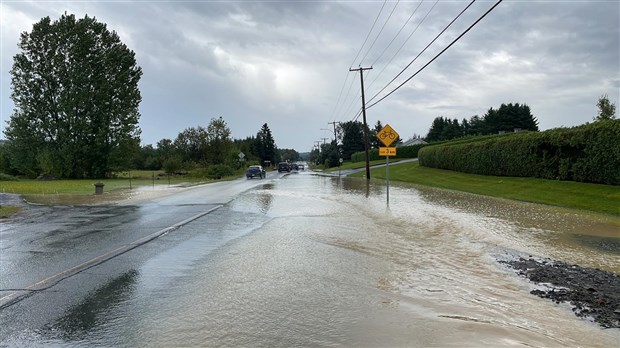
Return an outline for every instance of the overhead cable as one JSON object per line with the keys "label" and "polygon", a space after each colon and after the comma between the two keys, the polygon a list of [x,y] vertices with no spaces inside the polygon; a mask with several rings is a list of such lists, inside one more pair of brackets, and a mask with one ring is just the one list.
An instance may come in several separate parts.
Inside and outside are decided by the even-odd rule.
{"label": "overhead cable", "polygon": [[488,10],[477,20],[461,34],[455,39],[446,47],[427,63],[415,73],[402,83],[380,99],[367,107],[366,109],[370,108],[377,104],[386,98],[400,88],[423,70],[453,45],[476,25],[493,10],[504,0],[499,0],[496,4]]}
{"label": "overhead cable", "polygon": [[[376,81],[381,75],[386,68],[390,65],[393,60],[398,54],[413,35],[424,22],[433,10],[439,1],[440,0],[436,0],[432,7],[429,10],[416,27],[410,34],[407,38],[401,45],[397,51],[388,62],[387,64],[383,66],[383,67],[379,73],[371,82],[368,86],[369,89]],[[419,4],[418,7],[420,6]],[[417,7],[416,10],[417,12]]]}
{"label": "overhead cable", "polygon": [[366,43],[369,37],[377,22],[377,21],[381,14],[384,8],[387,1],[388,0],[384,0],[384,1],[379,12],[372,25],[363,43],[355,57],[350,67],[353,67],[354,64]]}
{"label": "overhead cable", "polygon": [[418,5],[409,17],[406,22],[402,25],[400,29],[388,44],[384,50],[382,52],[375,60],[370,66],[374,66],[379,60],[391,45],[400,34],[402,31],[413,17],[423,2],[424,1],[420,1]]}
{"label": "overhead cable", "polygon": [[472,0],[445,28],[417,55],[413,59],[413,60],[406,65],[397,75],[380,90],[372,97],[369,100],[370,103],[374,99],[393,82],[411,66],[430,46],[461,16],[476,0]]}
{"label": "overhead cable", "polygon": [[394,12],[399,3],[400,0],[398,0],[395,4],[392,10],[385,21],[375,38],[372,43],[368,48],[365,54],[361,60],[360,59],[360,64],[365,60],[370,51],[374,46],[374,45],[386,26]]}

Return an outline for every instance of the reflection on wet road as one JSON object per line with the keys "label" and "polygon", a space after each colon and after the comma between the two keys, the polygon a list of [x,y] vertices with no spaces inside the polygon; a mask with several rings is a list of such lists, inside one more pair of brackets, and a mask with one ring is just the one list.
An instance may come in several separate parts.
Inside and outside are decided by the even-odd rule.
{"label": "reflection on wet road", "polygon": [[223,207],[140,248],[67,281],[54,293],[35,295],[16,308],[11,307],[2,312],[2,325],[26,307],[32,312],[37,301],[64,296],[60,292],[77,287],[82,278],[96,277],[121,268],[126,270],[111,277],[43,325],[25,330],[13,329],[9,344],[72,346],[250,346],[254,347],[339,346],[613,346],[620,338],[619,330],[603,330],[574,316],[569,309],[528,294],[531,286],[495,261],[508,254],[534,254],[619,272],[618,219],[420,187],[391,187],[389,210],[385,204],[384,187],[361,180],[329,178],[298,174],[265,182],[246,192]]}

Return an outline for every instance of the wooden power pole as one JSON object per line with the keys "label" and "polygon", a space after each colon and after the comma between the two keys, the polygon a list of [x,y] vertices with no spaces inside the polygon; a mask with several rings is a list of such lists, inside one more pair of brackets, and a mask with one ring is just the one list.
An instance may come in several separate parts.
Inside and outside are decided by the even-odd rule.
{"label": "wooden power pole", "polygon": [[349,69],[349,71],[359,71],[360,73],[361,88],[362,104],[363,123],[364,129],[364,141],[365,149],[366,171],[366,177],[368,181],[370,179],[369,156],[369,149],[368,130],[366,118],[365,96],[364,92],[363,73],[364,70],[371,70],[373,67],[366,68],[362,68],[361,66],[357,69]]}

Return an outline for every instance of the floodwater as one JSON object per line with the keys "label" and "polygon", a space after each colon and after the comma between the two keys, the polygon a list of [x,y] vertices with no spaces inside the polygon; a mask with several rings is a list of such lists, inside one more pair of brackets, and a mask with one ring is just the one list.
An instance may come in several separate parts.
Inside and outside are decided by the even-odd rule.
{"label": "floodwater", "polygon": [[33,345],[159,347],[177,346],[262,347],[323,346],[388,347],[463,347],[532,346],[558,347],[575,346],[602,347],[617,346],[620,341],[620,329],[603,330],[591,322],[576,317],[568,307],[528,294],[533,286],[497,261],[523,254],[541,256],[620,273],[620,225],[617,218],[420,187],[391,186],[389,208],[385,200],[385,187],[354,179],[321,177],[302,173],[273,180],[248,191],[224,207],[172,233],[190,233],[193,237],[162,253],[90,295],[68,313],[30,339]]}

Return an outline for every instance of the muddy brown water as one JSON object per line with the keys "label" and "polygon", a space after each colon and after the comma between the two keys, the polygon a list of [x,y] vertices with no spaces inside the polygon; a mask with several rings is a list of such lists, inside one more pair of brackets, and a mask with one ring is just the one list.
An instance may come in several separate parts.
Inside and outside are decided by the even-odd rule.
{"label": "muddy brown water", "polygon": [[[390,205],[386,207],[384,187],[355,179],[337,179],[298,174],[272,181],[245,193],[223,208],[234,218],[218,227],[218,233],[234,235],[224,244],[205,252],[212,243],[208,231],[154,258],[131,275],[131,284],[117,303],[106,310],[98,324],[77,340],[55,338],[44,342],[59,345],[169,346],[272,347],[309,346],[420,347],[572,346],[605,347],[616,346],[620,340],[620,330],[604,330],[587,320],[577,318],[567,305],[556,304],[529,294],[534,286],[497,261],[517,255],[535,255],[620,273],[619,218],[422,187],[392,185],[390,192]],[[201,228],[198,221],[185,229]],[[182,266],[171,265],[171,259]]]}

